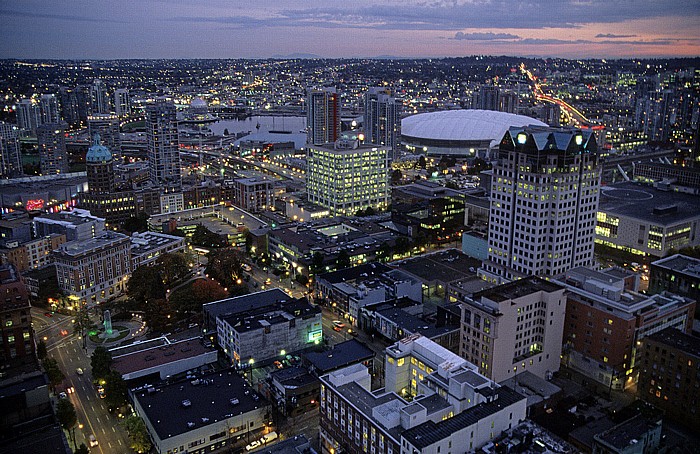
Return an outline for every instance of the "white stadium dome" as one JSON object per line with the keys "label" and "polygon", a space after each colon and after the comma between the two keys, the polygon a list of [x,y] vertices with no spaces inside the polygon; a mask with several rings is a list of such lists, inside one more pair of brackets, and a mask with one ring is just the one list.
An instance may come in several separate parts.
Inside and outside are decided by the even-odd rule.
{"label": "white stadium dome", "polygon": [[521,127],[530,125],[541,126],[548,126],[544,123],[531,117],[502,112],[472,109],[474,110],[451,110],[419,114],[403,118],[401,125],[401,136],[403,145],[410,150],[435,155],[473,156],[477,154],[487,154],[489,149],[497,146],[505,133],[510,127]]}

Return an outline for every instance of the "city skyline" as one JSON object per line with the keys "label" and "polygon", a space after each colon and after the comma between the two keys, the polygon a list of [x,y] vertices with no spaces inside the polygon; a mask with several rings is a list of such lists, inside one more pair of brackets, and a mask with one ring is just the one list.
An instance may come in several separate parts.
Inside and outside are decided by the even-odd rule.
{"label": "city skyline", "polygon": [[[34,0],[0,7],[0,58],[109,59],[132,58],[263,58],[293,55],[329,57],[432,57],[478,55],[501,55],[552,56],[570,58],[660,57],[700,55],[700,2],[693,0],[677,2],[648,0],[623,4],[598,1],[539,2],[528,7],[512,2],[420,1],[398,2],[393,0],[353,2],[352,6],[337,6],[321,1],[280,3],[264,0],[253,6],[217,1],[146,0],[131,10],[105,1],[79,3],[63,1],[46,3]],[[535,9],[547,14],[533,14]]]}

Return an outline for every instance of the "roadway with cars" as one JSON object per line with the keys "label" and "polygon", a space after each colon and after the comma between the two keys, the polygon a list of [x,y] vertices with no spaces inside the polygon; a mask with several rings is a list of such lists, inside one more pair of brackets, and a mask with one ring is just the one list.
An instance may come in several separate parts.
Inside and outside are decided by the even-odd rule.
{"label": "roadway with cars", "polygon": [[[87,341],[87,349],[83,348],[83,340],[73,333],[73,317],[56,313],[49,317],[45,316],[47,311],[32,307],[31,313],[37,340],[46,339],[48,356],[56,359],[60,368],[66,377],[59,389],[74,388],[74,392],[66,395],[76,409],[78,424],[75,428],[75,436],[78,446],[82,443],[90,447],[89,435],[93,433],[99,445],[90,448],[92,453],[113,454],[131,453],[127,432],[119,424],[120,419],[110,414],[104,401],[99,397],[96,389],[92,382],[90,356],[94,348]],[[77,371],[78,367],[83,370],[82,376]],[[64,330],[68,331],[65,336],[60,333]],[[56,394],[55,401],[60,398]]]}

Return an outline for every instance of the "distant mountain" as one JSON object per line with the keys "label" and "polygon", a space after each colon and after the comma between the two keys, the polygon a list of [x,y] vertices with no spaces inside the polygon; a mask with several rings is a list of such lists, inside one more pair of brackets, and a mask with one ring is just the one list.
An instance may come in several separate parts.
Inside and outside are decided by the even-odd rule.
{"label": "distant mountain", "polygon": [[292,54],[284,55],[276,54],[271,56],[272,59],[319,59],[324,58],[320,56],[315,54],[301,53],[294,53]]}

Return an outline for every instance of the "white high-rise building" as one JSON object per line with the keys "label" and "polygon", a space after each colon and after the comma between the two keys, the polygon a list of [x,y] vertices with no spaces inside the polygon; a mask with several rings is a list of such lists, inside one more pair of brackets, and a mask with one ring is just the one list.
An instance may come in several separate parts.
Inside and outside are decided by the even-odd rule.
{"label": "white high-rise building", "polygon": [[402,105],[401,101],[391,96],[390,90],[382,87],[374,87],[369,89],[365,95],[364,102],[364,120],[365,142],[385,146],[393,150],[397,144],[398,137],[400,134],[401,122],[400,117]]}
{"label": "white high-rise building", "polygon": [[48,175],[64,173],[68,172],[69,165],[66,147],[65,135],[66,123],[48,123],[37,127],[37,140],[40,158],[40,166],[42,175]]}
{"label": "white high-rise building", "polygon": [[91,109],[91,114],[102,113],[110,113],[110,104],[106,86],[100,79],[94,79],[92,86],[90,87]]}
{"label": "white high-rise building", "polygon": [[177,190],[181,188],[182,181],[181,176],[181,165],[179,153],[179,144],[176,115],[176,109],[173,103],[164,100],[160,100],[155,103],[146,107],[146,129],[148,149],[147,149],[149,164],[149,176],[152,183],[157,186],[167,190]]}
{"label": "white high-rise building", "polygon": [[530,275],[557,276],[576,266],[592,266],[594,257],[593,251],[601,172],[598,166],[596,137],[591,131],[530,126],[509,128],[500,143],[498,161],[493,170],[488,241],[489,245],[488,259],[479,273],[486,279],[498,283]]}
{"label": "white high-rise building", "polygon": [[21,176],[23,172],[18,133],[18,128],[16,125],[0,122],[0,178],[9,178]]}
{"label": "white high-rise building", "polygon": [[36,133],[36,129],[41,123],[41,117],[40,110],[36,104],[35,105],[31,99],[23,99],[16,105],[16,116],[18,125],[20,129],[30,132],[32,135]]}
{"label": "white high-rise building", "polygon": [[122,117],[128,116],[131,112],[131,105],[130,101],[129,92],[127,89],[120,88],[115,90],[114,95],[114,100],[115,112],[117,116]]}
{"label": "white high-rise building", "polygon": [[357,140],[339,139],[333,145],[321,146],[309,146],[307,153],[307,192],[309,201],[329,209],[332,214],[353,215],[359,210],[371,207],[376,210],[386,210],[390,200],[390,194],[388,177],[389,167],[389,152],[387,148],[374,145],[359,144]]}
{"label": "white high-rise building", "polygon": [[308,92],[307,107],[307,143],[318,145],[335,142],[340,136],[341,128],[340,105],[340,97],[336,92],[335,88],[325,88],[321,90],[313,90]]}
{"label": "white high-rise building", "polygon": [[61,121],[59,114],[58,100],[55,95],[51,94],[45,94],[40,96],[39,105],[41,120],[41,124],[50,123],[57,123]]}

